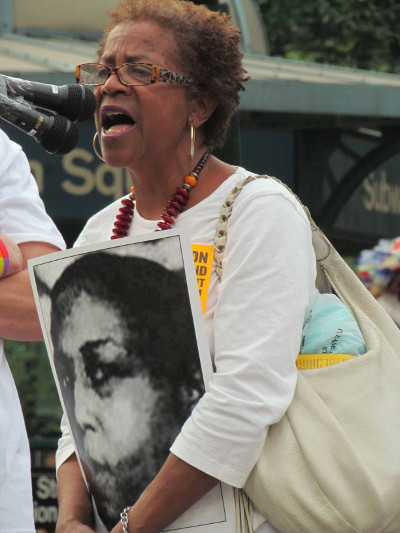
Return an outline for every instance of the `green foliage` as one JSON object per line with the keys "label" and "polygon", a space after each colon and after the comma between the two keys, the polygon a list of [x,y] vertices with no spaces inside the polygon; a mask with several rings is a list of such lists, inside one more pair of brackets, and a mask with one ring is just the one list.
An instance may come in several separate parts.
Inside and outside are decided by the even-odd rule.
{"label": "green foliage", "polygon": [[358,257],[354,256],[345,256],[343,258],[347,264],[353,271],[355,274],[359,274],[357,272],[357,268],[358,264],[357,261]]}
{"label": "green foliage", "polygon": [[28,433],[30,438],[38,436],[44,437],[51,436],[58,436],[60,432],[59,426],[62,412],[53,376],[44,343],[40,342],[27,342],[5,341],[5,353],[19,393]]}
{"label": "green foliage", "polygon": [[390,72],[400,73],[400,3],[396,0],[388,0],[384,2],[377,0],[311,0],[307,2],[300,0],[257,0],[266,24],[271,55],[326,63],[344,66]]}

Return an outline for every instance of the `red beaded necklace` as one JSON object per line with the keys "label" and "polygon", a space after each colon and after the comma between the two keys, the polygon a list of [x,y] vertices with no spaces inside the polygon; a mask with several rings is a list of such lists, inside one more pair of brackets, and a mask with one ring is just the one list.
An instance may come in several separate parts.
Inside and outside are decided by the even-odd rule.
{"label": "red beaded necklace", "polygon": [[[176,192],[168,203],[160,217],[162,220],[157,223],[158,228],[154,231],[159,231],[167,229],[172,229],[172,225],[175,223],[175,219],[184,208],[188,200],[190,190],[197,185],[198,177],[206,162],[210,151],[206,151],[193,171],[185,177],[183,185],[176,188]],[[116,239],[126,237],[133,219],[135,204],[134,205],[135,195],[133,187],[132,187],[130,196],[121,200],[121,206],[115,220],[112,232],[111,239]]]}

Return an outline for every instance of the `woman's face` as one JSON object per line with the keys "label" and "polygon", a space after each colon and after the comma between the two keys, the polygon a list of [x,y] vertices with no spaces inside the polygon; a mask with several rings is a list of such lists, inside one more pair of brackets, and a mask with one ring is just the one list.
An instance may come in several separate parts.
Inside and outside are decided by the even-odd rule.
{"label": "woman's face", "polygon": [[[168,161],[180,146],[185,146],[189,151],[189,129],[188,125],[189,107],[187,97],[187,87],[171,83],[157,83],[150,85],[129,87],[120,83],[116,75],[112,75],[103,86],[96,89],[96,95],[98,103],[96,114],[96,123],[100,136],[104,160],[112,166],[135,168],[135,164],[155,161]],[[178,62],[175,42],[171,32],[161,27],[156,23],[144,20],[136,22],[122,23],[116,26],[109,34],[102,55],[99,60],[103,64],[114,67],[129,62],[143,62],[157,65],[182,74],[187,72],[182,72]],[[108,113],[120,113],[129,117],[128,123],[120,123],[108,128],[104,127],[104,115]]]}
{"label": "woman's face", "polygon": [[129,354],[126,349],[126,333],[123,328],[120,313],[106,302],[83,293],[75,301],[61,331],[59,345],[65,357],[72,361],[73,371],[74,411],[73,415],[83,434],[83,444],[86,452],[91,459],[101,464],[107,464],[112,467],[121,461],[139,452],[151,434],[151,422],[154,410],[159,394],[152,389],[149,379],[144,373],[135,372],[135,353]]}

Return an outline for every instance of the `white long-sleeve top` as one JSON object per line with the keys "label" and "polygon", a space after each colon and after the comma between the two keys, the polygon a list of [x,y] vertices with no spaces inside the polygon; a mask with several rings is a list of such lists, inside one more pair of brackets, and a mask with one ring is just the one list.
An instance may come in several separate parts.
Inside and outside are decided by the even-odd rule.
{"label": "white long-sleeve top", "polygon": [[[17,390],[4,353],[3,340],[0,338],[0,530],[4,533],[8,532],[33,533],[35,529],[34,525],[29,444]],[[0,128],[0,233],[6,234],[18,244],[33,242],[49,243],[61,249],[65,248],[64,240],[53,222],[46,212],[43,202],[40,197],[37,185],[31,173],[28,161],[21,146],[10,140]]]}
{"label": "white long-sleeve top", "polygon": [[[202,397],[171,447],[171,451],[182,460],[230,485],[242,487],[259,456],[270,425],[279,421],[292,400],[296,383],[295,361],[298,355],[305,310],[315,286],[316,267],[309,223],[303,209],[292,194],[282,185],[273,180],[259,179],[247,184],[235,201],[228,227],[228,236],[223,263],[223,275],[221,283],[214,269],[211,275],[205,317],[209,345],[215,371],[208,392]],[[207,198],[178,216],[174,228],[188,228],[192,243],[213,245],[216,227],[222,205],[234,185],[251,173],[239,167],[236,172]],[[120,205],[118,200],[95,215],[89,221],[74,246],[80,246],[108,240]],[[57,453],[57,467],[74,451],[67,424],[63,419],[62,426],[63,433]],[[157,221],[144,220],[136,211],[129,235],[136,235],[154,231]]]}

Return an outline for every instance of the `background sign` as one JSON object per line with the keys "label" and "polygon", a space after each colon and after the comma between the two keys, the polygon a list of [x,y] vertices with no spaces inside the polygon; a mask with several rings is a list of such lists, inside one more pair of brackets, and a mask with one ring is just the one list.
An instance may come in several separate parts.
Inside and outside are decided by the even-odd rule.
{"label": "background sign", "polygon": [[33,500],[34,504],[34,519],[37,533],[54,533],[55,531],[58,514],[57,491],[57,484],[55,472],[46,470],[36,470],[32,475]]}

